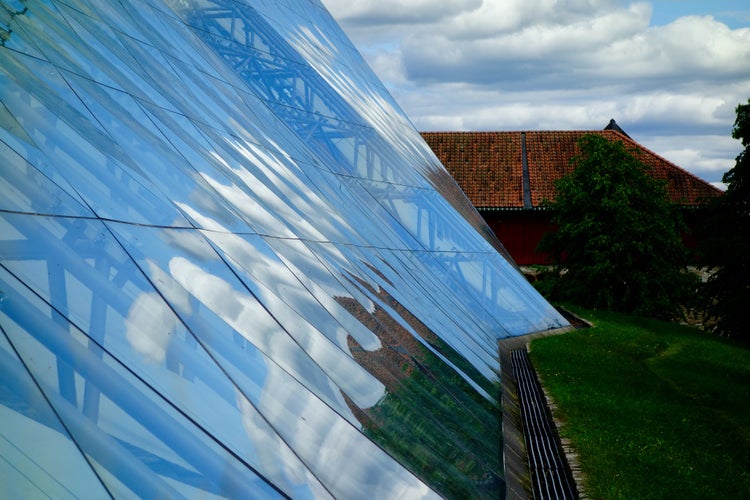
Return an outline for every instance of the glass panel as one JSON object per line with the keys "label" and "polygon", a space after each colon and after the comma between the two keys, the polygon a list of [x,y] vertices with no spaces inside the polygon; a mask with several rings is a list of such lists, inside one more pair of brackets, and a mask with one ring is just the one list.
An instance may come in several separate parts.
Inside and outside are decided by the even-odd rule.
{"label": "glass panel", "polygon": [[[199,336],[205,328],[204,323],[222,334],[213,334],[200,340],[215,350],[220,350],[223,358],[236,360],[239,365],[245,364],[244,356],[236,357],[237,341],[253,360],[269,358],[271,363],[276,363],[345,416],[350,413],[337,388],[321,369],[330,365],[316,363],[297,341],[284,330],[277,319],[269,313],[266,305],[258,301],[256,295],[247,290],[203,237],[198,232],[170,231],[124,226],[112,226],[118,236],[125,244],[127,249],[167,299],[176,306],[178,312]],[[127,242],[139,241],[137,247]],[[263,386],[262,377],[257,384]],[[267,359],[262,365],[270,364]]]}
{"label": "glass panel", "polygon": [[[442,332],[441,338],[463,356],[490,380],[496,380],[499,367],[495,339],[489,341],[482,329],[472,330],[473,317],[462,322],[460,318],[468,316],[459,312],[463,307],[462,301],[450,294],[446,294],[439,280],[435,280],[430,273],[426,272],[421,261],[414,253],[404,251],[403,255],[408,259],[399,259],[396,255],[384,250],[378,256],[391,264],[375,270],[365,265],[359,266],[358,276],[369,275],[369,288],[386,297],[392,297],[394,302],[408,311],[430,310],[430,315],[423,315],[419,318],[429,329]],[[361,256],[352,255],[349,262],[366,262],[378,258],[363,249]],[[327,252],[325,246],[319,245],[315,247],[315,252]],[[338,251],[352,254],[351,249],[339,248]],[[370,292],[371,300],[383,301]],[[422,254],[421,259],[430,259],[430,254]],[[411,265],[409,266],[399,265],[400,261]],[[386,301],[383,307],[392,308]],[[426,342],[418,333],[416,336]]]}
{"label": "glass panel", "polygon": [[3,174],[0,178],[0,192],[4,193],[4,198],[0,200],[0,209],[10,211],[56,215],[63,215],[84,217],[94,215],[72,197],[38,170],[4,142],[0,141],[0,162],[3,166]]}
{"label": "glass panel", "polygon": [[154,497],[193,496],[202,492],[214,495],[279,497],[279,492],[220,447],[196,425],[173,407],[134,374],[130,367],[126,368],[21,285],[5,271],[0,271],[0,283],[6,292],[6,302],[3,307],[4,323],[12,325],[6,333],[17,350],[78,445],[98,471],[106,471],[117,478],[118,483],[108,483],[108,476],[102,476],[115,497],[127,496]]}
{"label": "glass panel", "polygon": [[[337,250],[329,245],[311,245],[316,252],[305,251],[300,242],[268,240],[307,287],[310,275],[315,276],[315,283],[331,290],[332,298],[378,340],[361,346],[353,337],[346,339],[356,361],[386,385],[387,395],[374,406],[366,407],[355,413],[366,434],[395,456],[414,467],[416,472],[433,486],[457,496],[465,495],[474,488],[470,483],[487,473],[488,485],[501,476],[501,466],[495,459],[494,443],[498,441],[497,412],[493,395],[497,393],[497,387],[431,331],[377,283],[387,280],[374,272],[357,275],[348,272],[349,279],[340,281],[334,278],[335,270],[326,278],[327,269],[321,268],[319,258]],[[457,468],[459,463],[470,464],[475,478],[468,481]],[[463,446],[458,443],[472,441],[470,457],[459,458]],[[436,394],[427,387],[435,383],[442,388]],[[461,367],[448,360],[444,353],[458,362]],[[350,287],[348,291],[341,286],[345,281]],[[308,259],[299,259],[306,254]]]}
{"label": "glass panel", "polygon": [[[61,102],[57,97],[41,91],[35,95],[31,95],[0,71],[0,86],[3,103],[23,128],[33,143],[23,143],[11,137],[9,144],[34,159],[34,166],[64,187],[66,191],[80,195],[89,207],[101,217],[144,223],[148,221],[166,224],[187,225],[174,208],[156,194],[151,186],[144,185],[137,169],[135,176],[109,153],[119,156],[119,148],[96,128],[92,128],[85,117]],[[44,149],[39,152],[37,144],[44,144]],[[50,66],[41,72],[55,71]],[[88,104],[96,110],[93,100]],[[104,119],[104,112],[99,119]]]}
{"label": "glass panel", "polygon": [[336,176],[335,181],[346,188],[348,193],[355,201],[357,206],[361,207],[361,212],[352,212],[351,216],[357,223],[355,227],[359,228],[361,233],[367,235],[367,241],[374,246],[390,248],[399,248],[417,250],[424,248],[413,234],[382,205],[384,201],[377,197],[377,190],[368,190],[360,179],[342,176]]}
{"label": "glass panel", "polygon": [[[62,425],[46,399],[7,339],[5,331],[16,327],[0,309],[0,381],[0,421],[4,422],[0,429],[0,482],[3,486],[3,496],[10,498],[62,498],[106,497],[110,495],[66,430]],[[8,301],[7,295],[3,294],[0,300]]]}
{"label": "glass panel", "polygon": [[18,34],[21,28],[19,22],[24,17],[29,15],[28,8],[19,0],[7,0],[3,3],[7,4],[4,9],[0,9],[0,46],[9,48],[20,53],[28,54],[38,58],[42,56],[35,47],[30,43],[28,38]]}
{"label": "glass panel", "polygon": [[[350,424],[357,423],[352,407],[366,408],[377,404],[385,395],[385,387],[358,365],[352,357],[305,320],[280,297],[256,282],[245,281],[251,288],[247,291],[203,238],[191,231],[150,229],[119,225],[115,228],[122,241],[141,241],[137,249],[128,245],[128,250],[137,259],[192,330],[264,417],[334,495],[347,497],[358,494],[362,480],[390,497],[393,488],[423,488],[418,482],[368,441]],[[341,477],[339,472],[344,462],[355,465],[351,477]],[[327,456],[327,461],[316,460],[320,454]],[[296,416],[295,409],[301,411],[302,421]],[[240,240],[234,239],[234,245],[242,244]]]}
{"label": "glass panel", "polygon": [[[51,341],[37,338],[42,328],[54,328],[57,336],[72,328],[62,315],[84,328],[88,334],[73,335],[78,342],[74,347],[54,343],[47,346],[52,354],[58,349],[71,349],[75,355],[85,356],[85,360],[74,358],[76,366],[84,361],[95,365],[105,352],[160,395],[218,441],[288,493],[323,489],[309,473],[305,480],[305,469],[290,452],[274,455],[280,463],[276,464],[258,454],[264,441],[279,439],[269,425],[253,413],[252,405],[232,383],[175,315],[159,294],[152,290],[138,270],[106,233],[93,231],[94,222],[87,228],[81,228],[75,239],[77,245],[90,234],[98,242],[88,252],[92,263],[74,262],[73,248],[60,248],[44,260],[28,253],[20,252],[2,264],[28,283],[35,284],[44,301],[56,303],[59,312],[45,313],[51,318],[49,324],[32,324],[37,329],[29,332],[42,343]],[[70,366],[62,370],[61,363],[49,358],[48,365],[58,364],[58,384],[63,397],[74,403],[80,400],[82,390],[84,414],[95,420],[106,405],[100,401],[101,388],[81,389]],[[27,223],[37,218],[12,216],[7,218],[19,233],[31,234]],[[33,249],[40,240],[33,237],[24,240],[14,239],[13,244]],[[92,367],[92,373],[98,377],[111,377],[104,368]],[[189,450],[182,446],[170,460],[192,460],[179,453]],[[139,417],[129,412],[127,422],[116,426],[126,429],[136,424],[129,419]],[[192,307],[171,293],[175,306]],[[118,390],[130,391],[126,385],[116,379]],[[258,419],[249,433],[246,426]],[[79,282],[69,273],[76,269]],[[34,360],[44,359],[46,355],[36,354]],[[294,481],[286,475],[293,470]],[[35,305],[42,311],[46,310],[43,305]],[[20,304],[24,303],[20,297],[14,296]],[[236,474],[243,474],[242,465]],[[120,371],[116,362],[113,367]]]}

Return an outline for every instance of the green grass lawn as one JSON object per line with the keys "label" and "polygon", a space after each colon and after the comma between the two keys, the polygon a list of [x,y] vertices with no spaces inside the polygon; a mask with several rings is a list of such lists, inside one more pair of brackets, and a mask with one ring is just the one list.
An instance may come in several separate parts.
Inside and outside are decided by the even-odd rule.
{"label": "green grass lawn", "polygon": [[556,415],[563,423],[562,435],[570,439],[578,454],[581,467],[587,478],[585,488],[589,497],[600,499],[688,498],[703,499],[730,499],[750,498],[750,347],[725,341],[689,327],[599,311],[573,310],[591,322],[595,327],[535,340],[531,344],[531,358],[544,385],[557,406]]}

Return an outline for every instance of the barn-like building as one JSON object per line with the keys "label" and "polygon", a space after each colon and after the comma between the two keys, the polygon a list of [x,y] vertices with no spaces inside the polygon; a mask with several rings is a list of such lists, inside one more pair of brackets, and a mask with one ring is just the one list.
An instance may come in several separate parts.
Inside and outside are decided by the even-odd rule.
{"label": "barn-like building", "polygon": [[[682,208],[684,218],[689,229],[694,228],[701,214],[700,208],[707,199],[721,195],[721,190],[653,152],[633,140],[612,120],[604,130],[461,132],[423,132],[422,136],[457,182],[517,263],[522,266],[548,263],[548,255],[536,251],[537,245],[545,233],[556,229],[551,221],[553,215],[547,204],[555,199],[555,181],[574,170],[570,160],[579,153],[578,141],[586,134],[597,134],[614,141],[622,141],[628,149],[633,150],[655,177],[665,180],[671,200]],[[685,237],[689,246],[695,243],[689,230]]]}

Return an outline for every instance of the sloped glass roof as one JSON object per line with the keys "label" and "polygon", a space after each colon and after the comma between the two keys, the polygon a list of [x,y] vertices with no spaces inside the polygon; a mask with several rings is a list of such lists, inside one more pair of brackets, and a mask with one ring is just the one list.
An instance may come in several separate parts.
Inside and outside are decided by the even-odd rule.
{"label": "sloped glass roof", "polygon": [[564,319],[524,280],[501,246],[321,4],[315,0],[254,1],[244,0],[0,0],[0,423],[0,483],[8,497],[176,497],[411,498],[438,496],[496,497],[504,491],[500,428],[498,339],[567,325]]}

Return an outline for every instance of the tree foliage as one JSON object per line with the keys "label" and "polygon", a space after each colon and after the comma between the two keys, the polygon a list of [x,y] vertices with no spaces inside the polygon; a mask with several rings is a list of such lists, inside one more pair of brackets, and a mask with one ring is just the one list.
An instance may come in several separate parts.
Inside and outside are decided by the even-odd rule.
{"label": "tree foliage", "polygon": [[733,138],[740,140],[744,149],[737,157],[735,166],[724,175],[722,180],[727,186],[726,193],[710,205],[711,214],[702,240],[706,242],[704,249],[705,264],[712,266],[719,266],[706,285],[708,314],[717,320],[716,329],[719,334],[741,338],[750,339],[750,331],[747,308],[750,303],[750,98],[747,104],[739,104],[736,109],[736,119],[732,133]]}
{"label": "tree foliage", "polygon": [[665,184],[649,175],[647,168],[621,141],[611,141],[599,135],[589,134],[579,140],[581,153],[571,160],[576,170],[557,181],[557,199],[549,206],[555,213],[553,220],[560,228],[544,236],[539,249],[551,253],[555,267],[554,278],[541,288],[551,294],[553,298],[567,300],[586,306],[663,318],[670,318],[686,296],[693,280],[685,271],[689,256],[681,237],[683,226],[680,214],[670,203]]}

